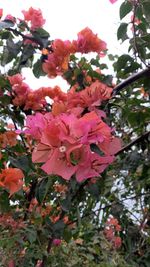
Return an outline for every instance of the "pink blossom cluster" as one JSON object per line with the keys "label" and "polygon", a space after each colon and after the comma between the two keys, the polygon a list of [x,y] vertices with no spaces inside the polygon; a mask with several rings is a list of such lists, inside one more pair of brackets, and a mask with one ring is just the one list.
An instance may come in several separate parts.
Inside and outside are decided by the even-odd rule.
{"label": "pink blossom cluster", "polygon": [[47,59],[43,64],[43,70],[47,73],[50,78],[54,78],[58,75],[62,75],[65,71],[67,71],[69,66],[68,64],[70,59],[70,55],[75,53],[78,52],[84,53],[95,52],[99,54],[99,56],[105,55],[104,54],[104,50],[106,50],[106,43],[102,40],[87,27],[80,32],[79,31],[77,40],[69,41],[70,40],[62,41],[61,39],[57,39],[53,42]]}
{"label": "pink blossom cluster", "polygon": [[[42,114],[38,113],[27,117],[25,134],[31,134],[33,138],[37,140],[37,144],[32,154],[32,161],[35,163],[44,163],[41,167],[46,173],[58,175],[68,180],[75,174],[77,181],[81,182],[86,179],[98,176],[102,173],[109,164],[113,162],[115,153],[120,147],[118,139],[112,136],[112,130],[95,111],[87,113],[80,117],[72,113],[62,113],[56,116],[51,113]],[[104,155],[100,156],[90,150],[90,145],[94,143],[97,145]]]}
{"label": "pink blossom cluster", "polygon": [[[27,83],[24,82],[24,77],[20,74],[16,74],[12,76],[8,76],[8,79],[12,87],[12,91],[13,103],[15,106],[19,106],[26,110],[32,109],[33,110],[40,110],[44,108],[47,103],[45,99],[46,95],[47,96],[52,99],[56,102],[57,101],[61,106],[61,102],[67,104],[67,94],[62,91],[61,90],[59,86],[55,86],[54,88],[48,87],[40,87],[40,88],[36,90],[32,90]],[[56,108],[60,110],[60,107]]]}
{"label": "pink blossom cluster", "polygon": [[39,8],[38,10],[31,7],[30,7],[28,11],[23,10],[22,12],[24,16],[24,20],[28,22],[30,22],[31,30],[36,30],[37,28],[41,28],[45,23],[45,19],[44,19],[41,11]]}
{"label": "pink blossom cluster", "polygon": [[111,217],[107,220],[106,225],[106,227],[104,231],[104,233],[107,239],[111,242],[113,247],[116,249],[120,248],[122,244],[122,241],[119,235],[117,234],[121,231],[121,227],[117,219],[113,217]]}

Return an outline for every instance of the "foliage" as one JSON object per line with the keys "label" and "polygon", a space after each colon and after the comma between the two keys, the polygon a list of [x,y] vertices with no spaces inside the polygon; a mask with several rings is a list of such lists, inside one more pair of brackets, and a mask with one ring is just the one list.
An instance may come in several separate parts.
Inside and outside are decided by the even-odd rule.
{"label": "foliage", "polygon": [[[150,241],[150,146],[149,142],[150,112],[150,104],[149,62],[150,54],[149,38],[150,2],[145,0],[125,0],[120,7],[120,25],[117,31],[118,41],[126,42],[129,52],[120,56],[108,54],[106,43],[102,40],[87,27],[78,33],[76,40],[51,40],[50,35],[43,27],[45,21],[40,10],[31,9],[23,12],[24,19],[17,19],[10,15],[3,17],[0,9],[0,58],[1,64],[0,87],[0,217],[0,267],[31,267],[61,266],[68,267],[84,266],[115,267],[149,267],[150,257],[149,245]],[[51,79],[59,75],[68,82],[70,89],[64,93],[57,85],[53,88],[44,86],[34,91],[24,80],[21,72],[24,67],[30,68],[36,79],[46,75]],[[113,73],[108,74],[108,66],[103,61],[104,55],[113,66]],[[91,57],[87,56],[90,52]]]}

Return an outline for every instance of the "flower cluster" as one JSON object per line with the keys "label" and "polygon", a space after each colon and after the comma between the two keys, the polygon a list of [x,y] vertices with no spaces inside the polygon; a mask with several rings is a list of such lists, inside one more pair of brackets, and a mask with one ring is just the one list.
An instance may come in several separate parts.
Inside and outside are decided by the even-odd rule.
{"label": "flower cluster", "polygon": [[79,32],[77,40],[69,41],[70,40],[63,41],[59,39],[54,40],[51,47],[48,57],[43,64],[43,68],[44,72],[46,72],[50,78],[54,78],[58,75],[62,75],[64,72],[68,70],[69,66],[70,55],[79,52],[83,53],[96,52],[101,56],[104,55],[103,51],[106,50],[106,43],[100,39],[97,35],[92,32],[92,30],[87,27],[86,28]]}
{"label": "flower cluster", "polygon": [[116,249],[120,248],[122,243],[122,241],[120,237],[119,235],[118,237],[118,233],[121,231],[121,227],[117,219],[113,217],[112,217],[108,219],[106,223],[106,227],[104,231],[105,237],[106,235],[107,240],[111,242],[113,247]]}
{"label": "flower cluster", "polygon": [[[44,162],[41,168],[48,174],[55,174],[60,176],[67,180],[69,180],[75,173],[77,181],[81,182],[86,179],[98,176],[109,164],[113,162],[115,150],[118,150],[118,143],[116,146],[116,139],[112,135],[112,129],[100,118],[94,110],[79,117],[72,113],[62,113],[56,116],[51,113],[42,114],[38,113],[27,117],[25,134],[31,134],[33,138],[37,140],[37,145],[32,154],[32,161],[36,163]],[[100,156],[90,150],[90,145],[95,142],[104,155]]]}
{"label": "flower cluster", "polygon": [[40,28],[45,24],[45,20],[42,15],[42,13],[40,9],[37,10],[31,7],[30,7],[28,11],[24,11],[24,9],[22,12],[24,16],[24,20],[28,22],[30,22],[31,26],[31,30],[36,30],[34,29]]}
{"label": "flower cluster", "polygon": [[17,220],[14,220],[14,219],[10,213],[5,213],[7,214],[1,214],[0,217],[0,226],[2,226],[4,228],[9,228],[13,229],[13,231],[17,230],[21,228],[24,228],[25,226],[22,220],[21,219]]}
{"label": "flower cluster", "polygon": [[0,134],[0,148],[5,148],[7,146],[11,146],[11,147],[16,145],[17,143],[17,138],[16,140],[17,134],[15,132],[15,131],[10,130],[12,131],[7,131],[3,133]]}
{"label": "flower cluster", "polygon": [[61,90],[58,86],[55,86],[53,89],[49,87],[42,87],[34,91],[24,82],[24,79],[21,74],[15,74],[17,75],[9,76],[8,78],[10,83],[12,87],[13,104],[16,106],[24,107],[22,108],[25,110],[31,109],[34,110],[40,110],[47,104],[45,98],[47,96],[51,98],[52,99],[56,99],[56,98],[60,101],[65,101],[66,99],[66,94],[63,92]]}

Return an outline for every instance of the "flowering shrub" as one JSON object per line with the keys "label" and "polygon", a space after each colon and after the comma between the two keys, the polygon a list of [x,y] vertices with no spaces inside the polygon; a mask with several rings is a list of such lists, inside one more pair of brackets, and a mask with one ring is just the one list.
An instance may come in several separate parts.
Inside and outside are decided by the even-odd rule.
{"label": "flowering shrub", "polygon": [[[0,267],[26,267],[34,266],[38,267],[55,266],[70,267],[74,266],[127,267],[149,266],[149,205],[150,201],[149,186],[149,114],[149,16],[149,1],[131,1],[125,0],[120,7],[120,16],[121,22],[129,13],[129,24],[123,21],[116,32],[118,40],[129,42],[129,52],[120,56],[114,56],[108,53],[106,43],[88,27],[81,30],[75,40],[63,40],[59,39],[51,40],[50,35],[44,28],[45,20],[40,9],[30,7],[28,11],[23,10],[23,19],[16,18],[9,14],[4,18],[2,9],[0,9],[0,34],[1,48],[0,57],[2,72],[0,79],[0,216]],[[26,83],[22,73],[22,67],[29,67],[36,78],[47,75],[51,79],[59,75],[68,82],[69,91],[63,92],[59,86],[51,87],[41,87],[34,90]],[[113,76],[105,73],[108,66],[103,62],[104,55],[113,65]],[[117,1],[109,1],[113,4]],[[87,53],[91,53],[89,59]]]}

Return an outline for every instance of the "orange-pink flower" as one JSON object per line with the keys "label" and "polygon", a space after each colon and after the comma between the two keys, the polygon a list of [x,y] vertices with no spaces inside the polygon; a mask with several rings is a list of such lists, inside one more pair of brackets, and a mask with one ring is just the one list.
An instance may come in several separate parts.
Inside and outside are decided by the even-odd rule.
{"label": "orange-pink flower", "polygon": [[91,29],[90,29],[87,27],[78,33],[78,37],[77,41],[74,41],[74,45],[75,44],[77,48],[77,52],[86,53],[92,52],[96,52],[100,55],[103,54],[103,51],[106,50],[106,43],[97,36],[97,34],[94,34]]}
{"label": "orange-pink flower", "polygon": [[20,169],[16,168],[10,168],[6,169],[3,169],[0,174],[0,186],[1,186],[9,190],[10,194],[10,196],[21,189],[22,188],[24,175],[22,171]]}

